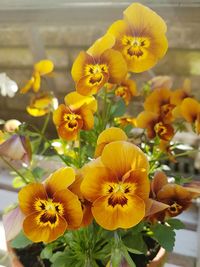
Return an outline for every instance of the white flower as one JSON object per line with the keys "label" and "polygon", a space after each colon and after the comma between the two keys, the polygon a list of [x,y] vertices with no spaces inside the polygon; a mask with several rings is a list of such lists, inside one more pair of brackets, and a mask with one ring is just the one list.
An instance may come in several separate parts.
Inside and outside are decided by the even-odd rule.
{"label": "white flower", "polygon": [[7,73],[0,73],[0,93],[2,96],[6,96],[6,95],[10,97],[13,97],[18,90],[18,86],[15,81],[11,80],[6,74]]}

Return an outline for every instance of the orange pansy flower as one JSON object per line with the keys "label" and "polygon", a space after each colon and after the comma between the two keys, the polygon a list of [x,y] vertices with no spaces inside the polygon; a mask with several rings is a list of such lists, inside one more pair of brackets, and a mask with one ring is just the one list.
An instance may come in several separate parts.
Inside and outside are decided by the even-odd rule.
{"label": "orange pansy flower", "polygon": [[55,240],[64,233],[66,229],[73,229],[79,227],[82,220],[82,213],[81,204],[78,199],[79,198],[67,188],[75,179],[75,173],[73,169],[69,167],[59,169],[55,172],[46,180],[44,184],[38,183],[33,183],[26,186],[19,191],[19,205],[22,212],[24,213],[25,217],[23,224],[23,230],[27,237],[34,242],[43,242],[47,243]]}
{"label": "orange pansy flower", "polygon": [[180,108],[182,117],[188,122],[194,124],[196,133],[199,134],[200,134],[200,103],[196,100],[192,98],[185,98],[182,102]]}
{"label": "orange pansy flower", "polygon": [[73,140],[77,138],[77,135],[80,129],[87,130],[92,129],[94,124],[94,118],[93,114],[97,109],[97,102],[94,97],[90,96],[86,97],[74,92],[68,94],[65,98],[65,105],[63,104],[59,105],[59,107],[54,111],[53,116],[53,121],[57,128],[58,133],[60,137],[66,140]]}
{"label": "orange pansy flower", "polygon": [[27,83],[21,90],[20,92],[24,94],[25,93],[27,93],[31,88],[35,93],[39,91],[41,84],[41,77],[46,75],[52,72],[53,71],[54,65],[51,60],[42,60],[38,62],[34,65],[34,70],[31,78]]}
{"label": "orange pansy flower", "polygon": [[116,87],[115,91],[115,95],[121,97],[124,101],[127,106],[131,100],[133,96],[137,96],[138,95],[135,81],[134,81],[130,79],[125,79],[127,80],[122,81],[122,83]]}
{"label": "orange pansy flower", "polygon": [[137,126],[141,128],[146,129],[147,131],[148,138],[152,139],[152,138],[156,137],[156,135],[161,139],[166,141],[170,141],[172,138],[174,134],[174,130],[172,126],[171,125],[164,122],[163,121],[161,117],[157,114],[149,111],[142,111],[138,116],[136,120]]}
{"label": "orange pansy flower", "polygon": [[87,52],[82,51],[74,62],[71,73],[74,80],[76,84],[76,88],[77,92],[83,95],[89,95],[96,94],[107,82],[112,83],[120,83],[125,77],[127,73],[127,66],[125,61],[122,56],[119,52],[112,49],[112,48],[116,40],[111,35],[107,34],[95,42],[93,46],[88,49]]}
{"label": "orange pansy flower", "polygon": [[95,158],[99,157],[102,153],[103,150],[106,145],[114,141],[127,141],[128,138],[124,131],[122,129],[115,127],[111,127],[107,129],[101,132],[102,133],[98,136],[96,149],[95,152]]}
{"label": "orange pansy flower", "polygon": [[151,183],[151,196],[155,199],[159,201],[168,205],[170,206],[165,210],[157,214],[155,214],[155,218],[162,221],[163,220],[167,217],[174,217],[180,214],[181,213],[190,206],[192,198],[199,196],[199,192],[196,191],[187,187],[187,188],[176,184],[168,183],[168,181],[167,177],[164,172],[158,171],[160,172],[156,172]]}
{"label": "orange pansy flower", "polygon": [[28,113],[32,116],[37,117],[43,116],[45,115],[54,109],[57,108],[58,104],[58,102],[56,98],[51,94],[43,92],[43,93],[35,95],[34,96],[31,100],[30,105],[26,108]]}
{"label": "orange pansy flower", "polygon": [[124,12],[124,20],[119,20],[112,24],[108,30],[108,33],[112,34],[116,39],[114,49],[120,51],[124,57],[126,61],[128,66],[128,70],[132,71],[137,73],[142,72],[151,68],[157,63],[157,61],[163,57],[167,51],[168,45],[167,39],[165,35],[167,28],[165,23],[160,16],[150,9],[138,3],[132,3]]}
{"label": "orange pansy flower", "polygon": [[139,223],[145,217],[145,202],[149,196],[149,180],[147,174],[149,167],[148,161],[144,153],[136,146],[131,143],[124,141],[114,141],[105,146],[100,157],[86,165],[83,169],[83,181],[81,185],[81,190],[85,198],[92,202],[92,214],[99,225],[108,230],[114,230],[118,228],[129,228]]}

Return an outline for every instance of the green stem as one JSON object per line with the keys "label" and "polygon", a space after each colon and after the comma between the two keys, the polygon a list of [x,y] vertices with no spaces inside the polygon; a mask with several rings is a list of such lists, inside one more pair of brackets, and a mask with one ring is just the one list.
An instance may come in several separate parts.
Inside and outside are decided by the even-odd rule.
{"label": "green stem", "polygon": [[40,153],[39,152],[40,145],[43,138],[42,135],[44,135],[44,134],[46,130],[50,119],[50,114],[51,114],[49,111],[45,119],[42,130],[41,131],[40,139],[38,140],[38,144],[36,150],[36,154]]}
{"label": "green stem", "polygon": [[53,148],[56,153],[56,154],[66,165],[70,165],[68,163],[62,155],[58,154],[56,150],[52,145],[51,143],[42,132],[33,125],[31,124],[28,125],[33,128],[38,134],[40,134],[43,140],[48,143],[51,148]]}
{"label": "green stem", "polygon": [[3,161],[15,172],[19,175],[25,184],[28,184],[29,183],[23,175],[11,164],[10,163],[10,162],[6,160],[3,156],[0,156]]}

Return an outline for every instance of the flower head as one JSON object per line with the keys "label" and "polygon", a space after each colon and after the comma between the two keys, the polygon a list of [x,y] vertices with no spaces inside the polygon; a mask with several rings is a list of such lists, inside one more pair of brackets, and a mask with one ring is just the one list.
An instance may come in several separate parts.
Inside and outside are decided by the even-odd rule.
{"label": "flower head", "polygon": [[132,98],[138,94],[137,91],[136,85],[135,81],[134,81],[130,79],[127,79],[123,81],[122,80],[121,84],[116,87],[115,91],[115,95],[121,97],[124,101],[126,105],[128,105]]}
{"label": "flower head", "polygon": [[119,20],[112,24],[108,31],[109,34],[113,35],[116,39],[114,49],[120,51],[127,62],[128,70],[138,73],[149,69],[155,65],[159,59],[161,59],[165,54],[167,50],[168,44],[165,34],[167,28],[165,23],[162,18],[150,9],[138,3],[132,3],[124,12],[124,20]]}
{"label": "flower head", "polygon": [[27,111],[31,116],[38,117],[43,116],[50,112],[52,109],[56,109],[58,105],[58,101],[57,100],[52,94],[46,93],[43,92],[43,93],[35,95],[32,98],[29,106],[27,106]]}
{"label": "flower head", "polygon": [[115,39],[111,36],[107,34],[95,42],[93,46],[88,49],[87,52],[82,51],[74,62],[71,73],[74,80],[76,84],[76,88],[77,92],[83,95],[92,95],[97,93],[107,82],[112,83],[120,83],[125,77],[127,73],[127,68],[126,63],[123,58],[121,54],[117,51],[113,50],[112,47],[114,45]]}
{"label": "flower head", "polygon": [[25,217],[23,224],[23,229],[28,238],[34,242],[43,242],[47,243],[52,241],[56,239],[64,233],[66,229],[73,229],[79,227],[82,220],[82,213],[81,204],[79,201],[77,196],[70,191],[67,187],[72,184],[75,179],[75,173],[73,169],[69,167],[65,167],[60,169],[55,172],[46,180],[44,184],[38,183],[33,183],[26,186],[20,190],[19,195],[19,205],[22,212],[24,213]]}
{"label": "flower head", "polygon": [[24,94],[28,92],[31,88],[35,93],[38,92],[41,86],[41,77],[46,75],[52,72],[54,67],[53,63],[49,60],[42,60],[36,63],[35,63],[33,72],[32,76],[28,82],[27,81],[26,85],[19,91]]}
{"label": "flower head", "polygon": [[0,155],[3,156],[7,157],[12,160],[19,160],[27,164],[31,161],[31,147],[29,138],[27,137],[15,134],[0,144]]}
{"label": "flower head", "polygon": [[83,181],[81,185],[81,190],[85,198],[92,202],[92,214],[99,225],[106,229],[111,230],[119,228],[129,228],[135,225],[141,221],[145,215],[145,200],[148,199],[149,193],[149,181],[147,175],[149,165],[146,157],[138,147],[125,141],[115,141],[106,145],[100,157],[87,165],[83,169]]}
{"label": "flower head", "polygon": [[53,119],[54,123],[56,126],[58,133],[60,137],[66,140],[73,140],[77,138],[77,135],[80,129],[88,130],[93,128],[94,123],[94,119],[93,114],[96,111],[97,107],[97,102],[94,97],[90,96],[86,97],[74,92],[68,94],[65,98],[65,105],[63,104],[59,105],[59,107],[54,111],[53,115]]}

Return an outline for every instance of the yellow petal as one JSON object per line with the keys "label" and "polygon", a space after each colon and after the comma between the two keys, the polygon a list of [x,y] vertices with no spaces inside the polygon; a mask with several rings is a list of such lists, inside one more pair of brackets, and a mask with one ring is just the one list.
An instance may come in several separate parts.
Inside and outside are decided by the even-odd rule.
{"label": "yellow petal", "polygon": [[35,212],[26,217],[23,224],[23,229],[26,236],[32,241],[37,243],[38,242],[43,242],[47,243],[51,242],[55,240],[60,236],[63,235],[67,227],[67,224],[65,220],[60,216],[58,216],[58,222],[57,226],[53,227],[53,228],[48,225],[46,226],[42,226],[38,225],[37,220],[38,212]]}
{"label": "yellow petal", "polygon": [[34,76],[34,81],[32,87],[34,92],[37,93],[39,91],[41,84],[41,78],[39,72],[35,72],[33,78]]}
{"label": "yellow petal", "polygon": [[48,60],[42,60],[38,62],[34,65],[34,70],[40,74],[38,75],[42,75],[41,76],[49,73],[53,71],[54,65],[52,61]]}
{"label": "yellow petal", "polygon": [[34,82],[34,78],[32,77],[26,84],[22,89],[21,87],[20,93],[24,94],[28,92],[32,87]]}
{"label": "yellow petal", "polygon": [[25,215],[27,215],[32,213],[35,211],[34,204],[37,199],[47,199],[47,195],[43,185],[39,183],[33,183],[26,186],[21,189],[18,195],[19,203],[20,208]]}
{"label": "yellow petal", "polygon": [[78,56],[75,60],[72,67],[71,74],[74,81],[77,82],[85,75],[84,68],[86,64],[93,64],[94,62],[93,57],[88,54],[84,51],[81,51]]}
{"label": "yellow petal", "polygon": [[143,218],[145,214],[145,205],[143,200],[136,196],[132,196],[128,195],[127,198],[127,204],[123,205],[118,204],[113,207],[113,206],[108,204],[108,198],[110,197],[105,196],[97,199],[93,204],[92,211],[92,213],[95,219],[100,226],[108,230],[114,230],[120,228],[128,229],[139,223]]}
{"label": "yellow petal", "polygon": [[56,126],[59,126],[63,121],[63,114],[66,113],[71,113],[71,112],[64,104],[60,104],[62,105],[59,105],[57,109],[53,112],[53,121]]}
{"label": "yellow petal", "polygon": [[96,58],[96,57],[100,57],[103,52],[105,52],[105,50],[112,48],[115,43],[115,39],[114,36],[113,36],[109,34],[105,34],[105,35],[96,41],[95,42],[87,51],[87,53]]}
{"label": "yellow petal", "polygon": [[82,221],[83,215],[82,209],[81,207],[81,203],[78,198],[78,196],[77,196],[67,189],[59,191],[54,195],[54,201],[61,203],[63,203],[62,204],[64,208],[64,212],[63,216],[65,219],[68,225],[69,230],[70,229],[73,229],[79,227]]}
{"label": "yellow petal", "polygon": [[84,107],[80,109],[80,113],[83,121],[83,124],[82,129],[85,130],[89,130],[93,128],[94,126],[94,116],[92,112],[89,108]]}
{"label": "yellow petal", "polygon": [[61,190],[65,189],[75,181],[75,171],[70,167],[64,167],[59,169],[52,174],[50,176],[45,182],[45,186],[47,193],[49,197],[53,197],[54,193]]}
{"label": "yellow petal", "polygon": [[186,98],[182,101],[181,108],[181,113],[184,119],[189,122],[191,123],[195,121],[197,118],[198,114],[200,110],[200,105],[198,101],[194,99],[190,98]]}
{"label": "yellow petal", "polygon": [[107,80],[111,83],[118,83],[122,82],[125,78],[127,74],[127,65],[123,57],[120,52],[116,51],[113,49],[109,49],[104,52],[101,57],[101,61],[106,63],[105,64],[108,66],[109,76],[109,80]]}
{"label": "yellow petal", "polygon": [[145,169],[147,172],[149,168],[149,164],[146,155],[135,145],[131,143],[123,141],[115,141],[105,146],[105,147],[102,153],[101,158],[102,161],[105,166],[111,170],[113,171],[116,176],[117,177],[122,178],[124,174],[131,170],[144,169]]}
{"label": "yellow petal", "polygon": [[76,92],[71,92],[65,96],[65,103],[71,110],[75,110],[79,109],[83,106],[87,106],[92,112],[96,112],[97,108],[97,102],[95,98],[91,96],[84,96]]}
{"label": "yellow petal", "polygon": [[100,156],[106,144],[110,143],[114,141],[118,141],[123,140],[121,141],[126,141],[128,138],[124,131],[119,128],[115,127],[112,127],[102,131],[97,140],[97,146],[95,152],[95,157],[96,157]]}

